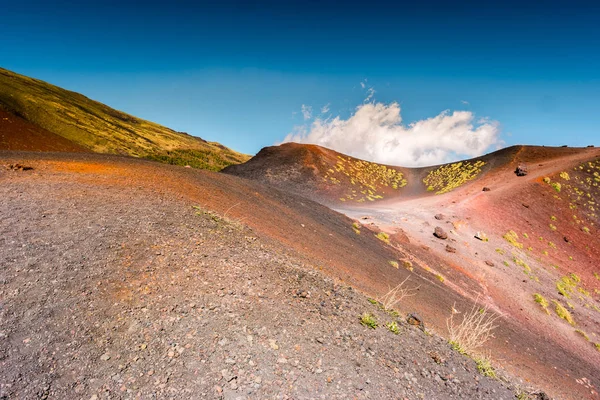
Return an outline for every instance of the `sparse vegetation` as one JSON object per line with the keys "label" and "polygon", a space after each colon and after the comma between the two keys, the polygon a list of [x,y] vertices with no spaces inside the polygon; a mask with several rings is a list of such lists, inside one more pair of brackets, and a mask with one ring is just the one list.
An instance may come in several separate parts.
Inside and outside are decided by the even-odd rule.
{"label": "sparse vegetation", "polygon": [[524,247],[523,243],[518,242],[519,237],[517,233],[515,231],[511,230],[510,231],[506,233],[503,237],[505,240],[513,246],[521,249]]}
{"label": "sparse vegetation", "polygon": [[582,336],[586,341],[588,341],[590,340],[588,335],[582,330],[580,329],[576,329],[575,332]]}
{"label": "sparse vegetation", "polygon": [[387,324],[386,325],[389,331],[397,335],[398,334],[400,333],[400,329],[399,326],[396,321],[392,321]]}
{"label": "sparse vegetation", "polygon": [[567,321],[569,324],[574,325],[575,323],[573,318],[569,311],[561,304],[557,301],[556,300],[552,300],[552,301],[555,305],[555,311],[558,316],[563,319]]}
{"label": "sparse vegetation", "polygon": [[391,260],[390,259],[389,263],[391,266],[397,269],[399,268],[399,263],[397,261]]}
{"label": "sparse vegetation", "polygon": [[340,185],[343,179],[350,184],[344,195],[340,200],[345,201],[355,201],[361,203],[367,201],[373,201],[383,198],[383,193],[387,187],[397,191],[408,183],[401,171],[378,164],[339,155],[335,167],[328,170],[323,177],[323,181],[335,185]]}
{"label": "sparse vegetation", "polygon": [[536,293],[532,296],[534,296],[534,301],[539,304],[544,310],[548,315],[550,313],[548,309],[547,308],[549,305],[548,301],[541,295],[537,293]]}
{"label": "sparse vegetation", "polygon": [[497,317],[489,313],[487,306],[480,310],[475,302],[471,310],[464,314],[460,322],[455,321],[455,315],[459,314],[453,306],[451,315],[447,320],[447,326],[449,333],[449,342],[453,348],[463,354],[473,355],[477,349],[484,345],[487,341],[493,337],[493,331],[496,327],[495,323]]}
{"label": "sparse vegetation", "polygon": [[435,274],[435,276],[439,281],[443,283],[445,280],[445,279],[442,275],[438,273],[439,274]]}
{"label": "sparse vegetation", "polygon": [[475,363],[476,361],[478,371],[483,375],[487,377],[496,378],[496,373],[494,368],[493,367],[489,358],[485,356],[483,356],[475,358]]}
{"label": "sparse vegetation", "polygon": [[360,229],[361,225],[359,223],[355,222],[354,222],[352,226],[353,230],[356,234],[360,234],[361,233]]}
{"label": "sparse vegetation", "polygon": [[383,309],[387,311],[395,309],[397,305],[406,297],[414,296],[419,288],[419,286],[415,287],[408,287],[404,285],[408,282],[410,277],[408,277],[399,284],[393,288],[392,288],[383,296],[378,300],[382,305]]}
{"label": "sparse vegetation", "polygon": [[364,313],[360,318],[360,323],[365,326],[372,329],[377,329],[378,325],[377,321],[374,315],[370,313]]}
{"label": "sparse vegetation", "polygon": [[378,239],[384,242],[389,244],[389,235],[387,233],[383,232],[379,232],[376,236]]}
{"label": "sparse vegetation", "polygon": [[486,164],[482,161],[479,160],[473,163],[469,161],[465,161],[441,166],[435,170],[431,171],[423,181],[427,188],[427,191],[435,191],[437,195],[449,192],[459,187],[465,183],[475,178],[481,171],[481,167]]}

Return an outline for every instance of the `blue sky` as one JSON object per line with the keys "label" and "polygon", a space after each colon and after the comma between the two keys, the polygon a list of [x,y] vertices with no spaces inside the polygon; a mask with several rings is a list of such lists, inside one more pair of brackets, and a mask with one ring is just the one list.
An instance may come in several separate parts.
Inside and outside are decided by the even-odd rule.
{"label": "blue sky", "polygon": [[[498,6],[469,2],[459,4],[423,3],[419,5],[390,2],[333,3],[312,1],[224,2],[91,1],[73,7],[72,2],[23,0],[19,2],[0,0],[0,67],[48,81],[130,113],[251,154],[303,128],[307,137],[314,118],[330,121],[337,116],[347,122],[364,102],[372,88],[375,92],[369,102],[400,105],[402,124],[433,118],[445,110],[470,112],[475,126],[481,117],[497,122],[496,135],[490,150],[501,144],[600,145],[600,6],[579,2],[560,3],[546,2],[541,7],[507,0]],[[312,118],[305,121],[301,112],[302,105],[312,107]],[[329,112],[320,116],[320,109],[329,103]],[[346,128],[339,135],[352,135]]]}

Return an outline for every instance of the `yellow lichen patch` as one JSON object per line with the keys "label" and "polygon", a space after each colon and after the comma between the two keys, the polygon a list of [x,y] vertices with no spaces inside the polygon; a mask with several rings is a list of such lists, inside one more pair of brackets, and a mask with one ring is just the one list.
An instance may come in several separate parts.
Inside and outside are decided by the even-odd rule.
{"label": "yellow lichen patch", "polygon": [[431,171],[423,181],[428,191],[435,191],[436,194],[441,194],[449,192],[459,187],[465,183],[473,179],[481,172],[481,167],[486,164],[482,161],[471,162],[467,161],[445,165],[440,167],[435,170]]}

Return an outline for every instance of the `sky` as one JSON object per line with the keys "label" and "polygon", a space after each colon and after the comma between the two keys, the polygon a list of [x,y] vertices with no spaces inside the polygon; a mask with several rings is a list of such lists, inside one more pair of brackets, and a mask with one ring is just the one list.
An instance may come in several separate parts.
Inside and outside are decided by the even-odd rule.
{"label": "sky", "polygon": [[512,2],[420,2],[236,1],[87,1],[77,5],[70,1],[0,0],[0,66],[80,93],[118,109],[253,155],[263,147],[287,141],[312,142],[373,161],[410,166],[433,164],[479,155],[512,144],[565,145],[573,146],[600,145],[600,4],[580,2]]}

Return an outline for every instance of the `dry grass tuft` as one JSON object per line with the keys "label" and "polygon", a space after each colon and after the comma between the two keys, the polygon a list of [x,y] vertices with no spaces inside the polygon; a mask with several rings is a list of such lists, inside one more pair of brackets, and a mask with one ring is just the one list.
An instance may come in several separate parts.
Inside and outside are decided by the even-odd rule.
{"label": "dry grass tuft", "polygon": [[385,310],[391,310],[395,309],[395,306],[405,298],[410,297],[415,295],[420,286],[414,287],[409,288],[404,286],[410,277],[408,277],[395,287],[391,289],[382,297],[378,300],[382,305]]}
{"label": "dry grass tuft", "polygon": [[453,348],[463,354],[473,355],[477,349],[483,346],[487,341],[493,337],[493,331],[496,327],[495,322],[499,317],[488,313],[488,307],[478,308],[476,301],[470,311],[463,315],[462,321],[458,322],[454,319],[456,314],[461,313],[453,307],[451,316],[447,320],[447,326],[449,333],[449,341]]}

